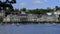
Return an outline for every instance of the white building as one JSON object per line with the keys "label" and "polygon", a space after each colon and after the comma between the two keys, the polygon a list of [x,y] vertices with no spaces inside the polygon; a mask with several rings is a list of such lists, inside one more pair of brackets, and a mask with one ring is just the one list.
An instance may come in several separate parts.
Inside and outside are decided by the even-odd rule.
{"label": "white building", "polygon": [[23,11],[21,14],[17,15],[12,15],[14,14],[6,15],[8,16],[4,18],[3,21],[4,22],[15,22],[26,21],[27,19],[26,20],[27,16]]}
{"label": "white building", "polygon": [[28,14],[27,19],[28,17],[28,21],[37,21],[37,17],[38,18],[36,14]]}
{"label": "white building", "polygon": [[23,21],[27,21],[27,14],[20,14],[19,17],[20,15],[20,20]]}
{"label": "white building", "polygon": [[46,14],[48,15],[52,15],[52,13],[50,12],[48,13]]}
{"label": "white building", "polygon": [[23,11],[21,11],[21,14],[27,14]]}
{"label": "white building", "polygon": [[60,10],[58,10],[53,13],[57,16],[55,17],[59,17],[60,13]]}
{"label": "white building", "polygon": [[11,15],[9,15],[3,19],[3,22],[19,22],[20,20],[20,16],[9,14]]}
{"label": "white building", "polygon": [[54,15],[45,15],[41,16],[41,17],[36,20],[42,22],[45,21],[58,21],[58,18]]}
{"label": "white building", "polygon": [[27,21],[27,15],[23,14],[17,15],[13,15],[11,14],[9,15],[3,19],[3,22],[18,22],[23,21]]}
{"label": "white building", "polygon": [[4,18],[3,21],[4,22],[10,22],[10,16],[8,16]]}

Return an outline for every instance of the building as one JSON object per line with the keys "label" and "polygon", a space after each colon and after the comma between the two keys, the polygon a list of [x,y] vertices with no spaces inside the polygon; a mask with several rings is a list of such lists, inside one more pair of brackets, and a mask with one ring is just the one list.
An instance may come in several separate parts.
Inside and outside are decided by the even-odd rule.
{"label": "building", "polygon": [[0,11],[0,17],[5,17],[5,13],[2,9],[2,11]]}
{"label": "building", "polygon": [[28,17],[28,21],[37,21],[37,17],[38,19],[37,14],[28,14],[27,19]]}
{"label": "building", "polygon": [[35,14],[27,14],[23,12],[22,12],[19,14],[14,14],[6,15],[8,16],[4,18],[3,21],[4,22],[23,22],[27,21],[38,22],[49,21],[47,22],[58,21],[58,18],[59,17],[55,16],[60,14],[58,10],[57,12],[50,12],[45,15],[39,16],[41,15]]}
{"label": "building", "polygon": [[54,15],[56,15],[56,17],[59,17],[60,13],[60,10],[58,10],[54,12]]}
{"label": "building", "polygon": [[10,16],[9,15],[3,19],[3,22],[10,22]]}
{"label": "building", "polygon": [[6,15],[8,16],[4,18],[3,21],[4,22],[19,22],[20,20],[20,16],[15,15],[11,14],[10,15]]}
{"label": "building", "polygon": [[40,22],[46,21],[49,22],[50,20],[50,22],[54,21],[58,21],[58,18],[54,15],[42,15],[41,17],[36,20]]}
{"label": "building", "polygon": [[21,23],[23,21],[27,21],[27,14],[22,14],[18,15],[20,16]]}
{"label": "building", "polygon": [[4,22],[16,22],[27,21],[27,14],[23,13],[25,14],[22,13],[20,14],[12,14],[6,15],[8,16],[4,18],[3,21]]}
{"label": "building", "polygon": [[2,10],[0,10],[0,22],[2,22],[4,17],[5,17],[5,12]]}

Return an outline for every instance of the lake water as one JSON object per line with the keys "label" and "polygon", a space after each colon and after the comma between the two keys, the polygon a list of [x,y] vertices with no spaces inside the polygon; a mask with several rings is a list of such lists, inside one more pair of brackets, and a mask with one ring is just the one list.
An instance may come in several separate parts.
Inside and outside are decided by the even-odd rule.
{"label": "lake water", "polygon": [[54,25],[56,24],[30,24],[26,25],[18,25],[20,26],[16,25],[0,25],[0,34],[60,34],[60,24]]}

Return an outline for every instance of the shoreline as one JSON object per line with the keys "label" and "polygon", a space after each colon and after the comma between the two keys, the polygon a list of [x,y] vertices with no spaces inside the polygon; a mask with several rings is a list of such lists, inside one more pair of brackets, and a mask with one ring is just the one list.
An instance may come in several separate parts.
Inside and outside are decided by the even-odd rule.
{"label": "shoreline", "polygon": [[25,22],[0,22],[0,24],[14,24],[12,23],[17,24],[49,24],[47,23],[51,24],[55,23],[56,24],[60,24],[60,22],[45,22],[47,21],[41,22],[27,22],[23,21]]}

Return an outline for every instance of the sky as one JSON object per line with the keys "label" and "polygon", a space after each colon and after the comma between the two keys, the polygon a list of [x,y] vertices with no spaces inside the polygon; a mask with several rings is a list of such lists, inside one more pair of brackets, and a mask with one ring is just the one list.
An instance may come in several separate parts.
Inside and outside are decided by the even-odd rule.
{"label": "sky", "polygon": [[44,8],[44,9],[48,7],[53,8],[56,6],[59,6],[60,8],[60,0],[15,0],[18,2],[15,4],[13,4],[13,7],[19,9],[23,8],[32,9],[40,8]]}

